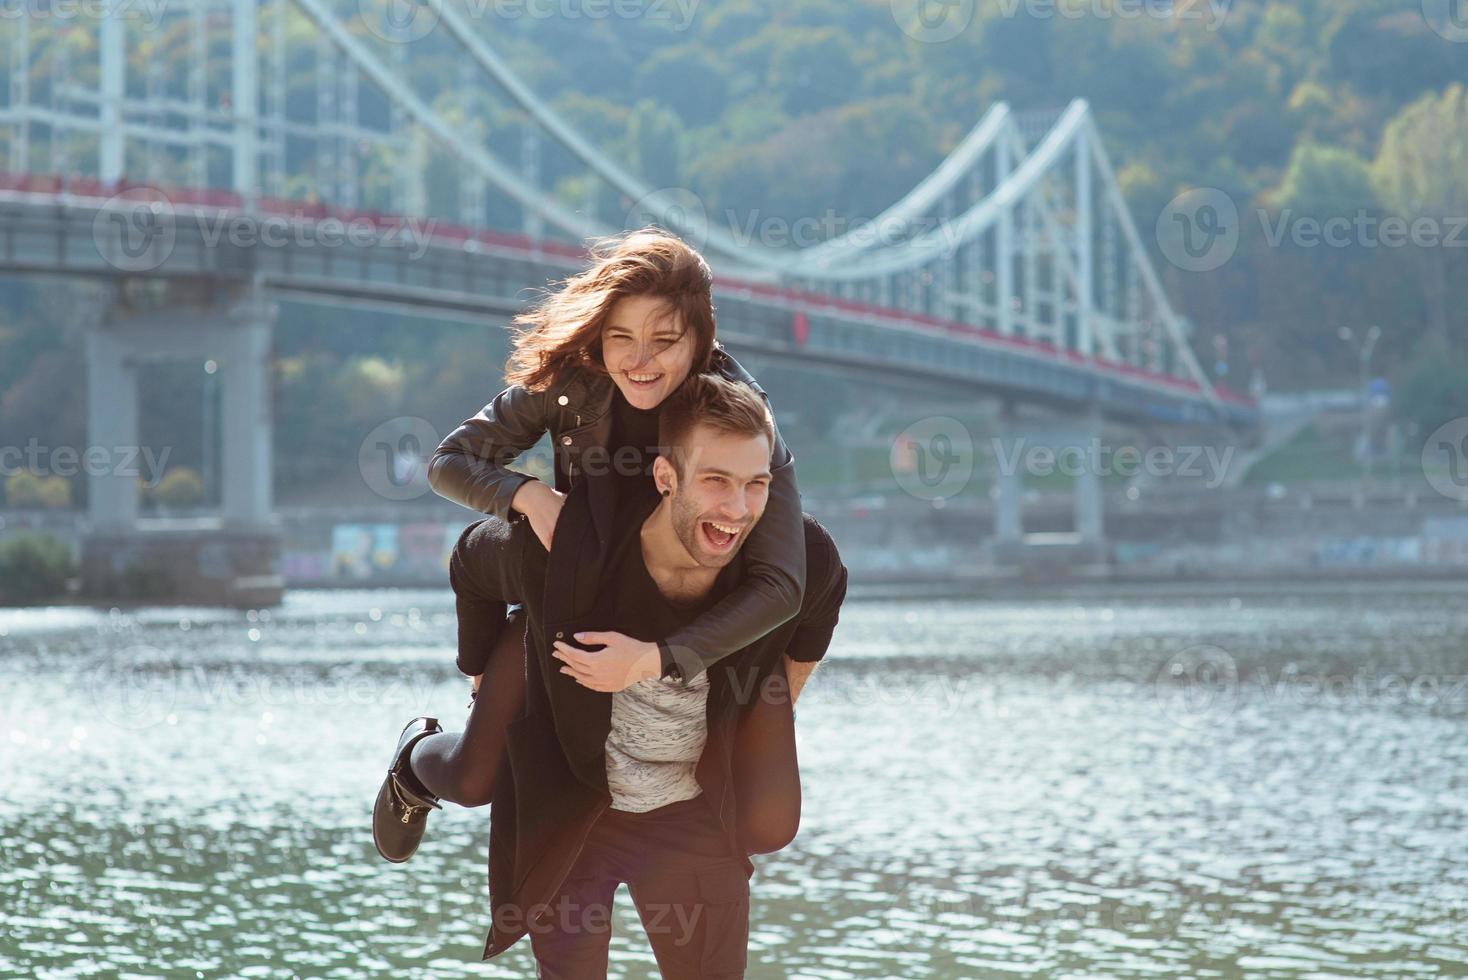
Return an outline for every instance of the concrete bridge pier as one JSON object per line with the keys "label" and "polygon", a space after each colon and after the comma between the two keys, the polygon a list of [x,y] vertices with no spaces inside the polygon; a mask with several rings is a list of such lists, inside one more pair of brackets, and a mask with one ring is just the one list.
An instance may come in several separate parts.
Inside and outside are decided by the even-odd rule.
{"label": "concrete bridge pier", "polygon": [[[1021,419],[1012,400],[1004,399],[996,416],[997,432],[994,491],[994,531],[991,555],[996,564],[1018,568],[1025,573],[1061,577],[1077,573],[1088,574],[1103,570],[1109,559],[1104,526],[1104,499],[1100,470],[1103,454],[1094,450],[1103,446],[1104,422],[1098,406],[1090,406],[1078,418],[1046,422]],[[1041,463],[1072,476],[1073,531],[1025,532],[1022,511],[1025,473]]]}
{"label": "concrete bridge pier", "polygon": [[[98,296],[86,315],[88,448],[114,465],[88,468],[88,528],[81,546],[82,591],[97,601],[175,602],[252,607],[278,604],[284,591],[280,568],[280,529],[273,512],[271,455],[270,352],[275,306],[254,287],[228,290],[210,287],[202,301],[181,291],[149,309],[137,309],[112,291]],[[139,368],[150,361],[216,359],[221,367],[221,508],[218,517],[174,519],[140,517],[139,485],[142,474],[138,408]],[[154,460],[163,460],[162,447],[152,447]]]}
{"label": "concrete bridge pier", "polygon": [[1019,458],[1013,455],[1019,435],[1013,400],[1003,399],[997,413],[994,497],[994,533],[996,552],[1012,561],[1023,549],[1022,497],[1023,493],[1022,466],[1011,464]]}
{"label": "concrete bridge pier", "polygon": [[[100,329],[94,322],[84,334],[87,383],[87,448],[101,447],[115,457],[120,448],[138,446],[137,363],[125,339],[114,331]],[[138,497],[137,476],[128,468],[110,466],[103,469],[88,466],[88,517],[93,529],[115,530],[134,527],[138,517]]]}
{"label": "concrete bridge pier", "polygon": [[218,358],[221,365],[221,515],[225,526],[248,530],[271,526],[273,511],[272,448],[272,418],[270,360],[274,315],[273,305],[256,294],[228,308],[224,329],[217,331],[223,347]]}
{"label": "concrete bridge pier", "polygon": [[1100,447],[1104,438],[1104,424],[1098,409],[1093,405],[1081,420],[1075,435],[1079,437],[1072,444],[1083,448],[1083,463],[1075,478],[1073,495],[1075,530],[1078,545],[1093,562],[1101,560],[1105,552],[1104,505],[1099,467],[1100,453],[1092,453],[1092,447]]}

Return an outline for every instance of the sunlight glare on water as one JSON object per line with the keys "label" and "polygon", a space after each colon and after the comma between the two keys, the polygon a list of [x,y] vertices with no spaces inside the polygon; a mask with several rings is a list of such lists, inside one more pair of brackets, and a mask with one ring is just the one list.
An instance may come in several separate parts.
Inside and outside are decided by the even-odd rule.
{"label": "sunlight glare on water", "polygon": [[[833,648],[801,697],[798,727],[804,786],[802,831],[786,851],[755,859],[749,977],[809,978],[1036,976],[1382,976],[1468,974],[1468,663],[1468,624],[1461,595],[1431,592],[1349,593],[1284,589],[1260,595],[847,602]],[[391,973],[531,977],[528,940],[485,964],[487,810],[435,812],[419,855],[399,868],[380,861],[370,841],[369,810],[399,728],[418,713],[462,720],[468,685],[453,669],[455,624],[448,591],[294,592],[283,607],[252,613],[187,608],[0,610],[0,767],[7,779],[0,810],[0,975],[135,975],[369,977]],[[611,976],[657,976],[625,888],[619,897]]]}

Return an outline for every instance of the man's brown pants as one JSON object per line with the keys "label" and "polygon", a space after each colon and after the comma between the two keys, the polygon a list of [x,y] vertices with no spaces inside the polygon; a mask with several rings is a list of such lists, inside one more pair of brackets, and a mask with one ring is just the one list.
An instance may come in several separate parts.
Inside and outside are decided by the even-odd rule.
{"label": "man's brown pants", "polygon": [[539,980],[585,980],[607,976],[613,900],[619,884],[627,882],[664,980],[737,980],[745,974],[749,923],[749,884],[742,862],[731,852],[729,842],[704,795],[641,813],[606,809],[594,824],[573,867],[544,919],[530,930]]}

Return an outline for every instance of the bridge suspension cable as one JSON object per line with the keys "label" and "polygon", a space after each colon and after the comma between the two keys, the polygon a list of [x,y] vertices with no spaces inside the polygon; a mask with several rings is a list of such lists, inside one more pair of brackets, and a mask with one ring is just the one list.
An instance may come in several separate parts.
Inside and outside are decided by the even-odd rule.
{"label": "bridge suspension cable", "polygon": [[[0,125],[15,127],[10,166],[28,163],[42,137],[57,168],[68,171],[73,132],[97,139],[98,175],[106,185],[121,177],[131,141],[141,141],[149,179],[177,147],[188,155],[188,173],[207,178],[210,146],[232,149],[230,186],[251,207],[261,193],[283,194],[286,138],[319,140],[317,190],[355,208],[361,181],[350,144],[398,137],[404,125],[414,125],[461,163],[466,221],[483,212],[482,186],[490,184],[525,211],[524,232],[538,239],[542,227],[579,241],[623,231],[599,217],[594,206],[572,207],[524,172],[539,158],[539,136],[546,133],[583,166],[592,190],[605,186],[637,202],[657,222],[695,242],[731,276],[971,325],[1045,342],[1088,358],[1124,361],[1187,378],[1217,405],[1218,395],[1190,348],[1185,321],[1174,311],[1121,192],[1087,102],[1077,99],[1058,113],[1015,112],[1002,102],[991,107],[935,169],[868,223],[804,249],[782,249],[734,235],[729,228],[685,212],[682,188],[655,188],[598,148],[524,83],[453,0],[416,0],[452,39],[466,83],[481,70],[528,119],[520,166],[507,162],[461,125],[455,125],[409,84],[403,44],[388,59],[347,26],[331,0],[274,0],[266,33],[275,47],[285,44],[284,11],[297,9],[316,26],[318,114],[311,122],[286,118],[283,52],[272,49],[264,78],[259,70],[260,0],[222,0],[232,12],[229,79],[238,92],[220,108],[205,102],[209,72],[202,11],[221,0],[192,0],[186,5],[189,94],[184,100],[168,95],[158,70],[149,75],[144,99],[126,79],[125,23],[111,14],[98,26],[99,69],[95,90],[69,83],[60,102],[32,104],[31,86],[12,85],[12,104],[0,108]],[[357,78],[380,90],[390,114],[388,131],[371,130],[358,116]],[[30,64],[30,33],[22,28],[12,35],[12,62]],[[427,200],[416,200],[407,213],[425,212]],[[184,121],[169,129],[163,110]]]}

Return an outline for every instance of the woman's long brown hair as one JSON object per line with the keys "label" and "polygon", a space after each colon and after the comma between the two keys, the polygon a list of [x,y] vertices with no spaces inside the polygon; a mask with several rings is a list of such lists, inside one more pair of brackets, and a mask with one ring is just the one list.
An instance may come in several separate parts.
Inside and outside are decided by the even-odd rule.
{"label": "woman's long brown hair", "polygon": [[709,265],[700,254],[677,237],[653,226],[596,240],[587,247],[594,261],[588,269],[569,277],[530,308],[516,315],[512,322],[512,346],[505,373],[506,383],[537,391],[549,386],[567,369],[578,368],[606,374],[602,356],[601,331],[613,305],[623,296],[661,297],[665,302],[662,317],[673,317],[683,330],[691,331],[694,348],[690,376],[708,371],[715,338],[715,319],[711,295],[712,275]]}

